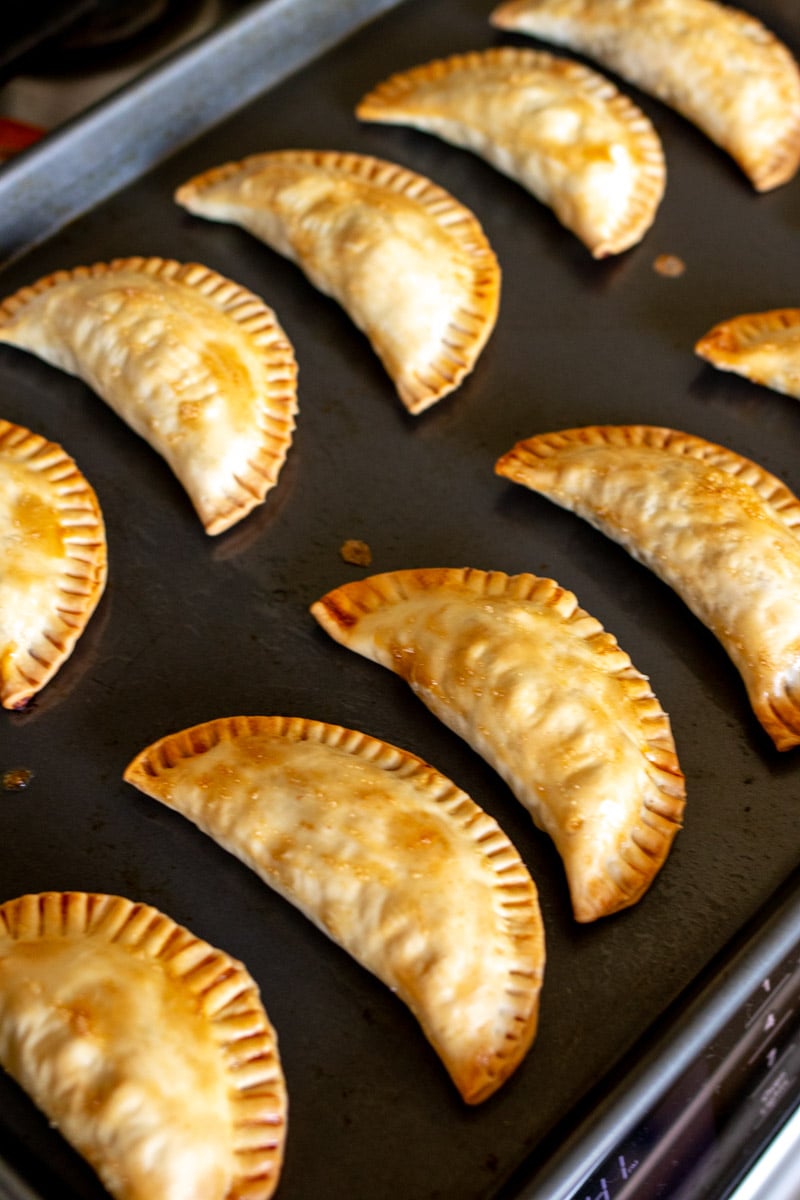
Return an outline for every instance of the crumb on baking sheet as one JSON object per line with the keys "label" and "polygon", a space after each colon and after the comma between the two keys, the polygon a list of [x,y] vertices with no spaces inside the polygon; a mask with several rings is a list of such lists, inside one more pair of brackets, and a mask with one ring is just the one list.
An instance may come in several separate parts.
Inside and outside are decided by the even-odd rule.
{"label": "crumb on baking sheet", "polygon": [[350,564],[360,566],[369,566],[372,561],[372,554],[369,545],[364,541],[357,539],[347,539],[342,544],[340,548],[340,554],[343,560]]}
{"label": "crumb on baking sheet", "polygon": [[0,785],[4,791],[14,792],[25,790],[33,778],[33,771],[27,768],[21,767],[15,767],[4,771],[0,776]]}
{"label": "crumb on baking sheet", "polygon": [[653,263],[653,268],[659,275],[669,278],[676,278],[682,275],[686,269],[686,264],[679,256],[664,253],[657,256]]}

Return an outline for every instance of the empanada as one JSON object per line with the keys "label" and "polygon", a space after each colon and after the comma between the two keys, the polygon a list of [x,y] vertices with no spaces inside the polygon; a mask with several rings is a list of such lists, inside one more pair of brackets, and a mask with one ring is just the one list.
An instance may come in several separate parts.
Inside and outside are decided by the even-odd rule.
{"label": "empanada", "polygon": [[738,9],[710,0],[507,0],[491,13],[491,22],[502,29],[535,36],[582,53],[679,111],[733,157],[758,191],[766,191],[790,180],[800,164],[800,73],[791,52],[755,18]]}
{"label": "empanada", "polygon": [[318,289],[336,300],[368,338],[409,412],[418,414],[458,387],[473,368],[497,320],[501,276],[497,260],[475,215],[428,179],[397,165],[368,156],[330,151],[279,151],[255,155],[208,171],[185,183],[176,193],[176,201],[196,215],[240,225],[299,266]]}
{"label": "empanada", "polygon": [[98,1175],[115,1200],[269,1200],[278,1182],[286,1135],[287,1099],[275,1034],[264,1011],[255,982],[240,963],[201,940],[152,907],[112,895],[52,892],[20,897],[0,905],[0,1061]]}
{"label": "empanada", "polygon": [[202,265],[138,257],[53,273],[0,303],[0,341],[28,351],[83,380],[164,457],[188,493],[208,534],[219,534],[249,513],[275,484],[291,443],[296,409],[296,366],[293,350],[271,310],[258,297]]}
{"label": "empanada", "polygon": [[720,641],[742,675],[755,714],[780,751],[800,744],[800,502],[781,481],[739,454],[695,436],[667,428],[633,425],[588,427],[554,432],[522,441],[496,462],[497,473],[539,492],[581,516],[624,547],[674,589]]}
{"label": "empanada", "polygon": [[104,521],[96,495],[72,459],[59,446],[22,427],[0,419],[0,701],[6,709],[22,708],[54,675],[73,650],[106,587],[107,551]]}
{"label": "empanada", "polygon": [[576,920],[586,922],[635,903],[648,888],[667,855],[682,816],[685,790],[668,719],[645,678],[599,622],[580,608],[574,595],[549,579],[474,570],[441,568],[397,571],[354,582],[330,592],[312,606],[311,613],[335,640],[398,673],[438,718],[461,736],[498,771],[538,825],[551,836],[564,863]]}
{"label": "empanada", "polygon": [[126,780],[189,818],[239,858],[391,988],[410,1007],[466,1102],[475,1103],[489,1097],[518,1065],[535,1035],[544,959],[544,938],[536,889],[516,850],[494,821],[451,782],[415,756],[362,733],[314,721],[279,717],[241,717],[213,721],[162,739],[136,757],[125,772]]}
{"label": "empanada", "polygon": [[577,235],[596,258],[618,253],[637,243],[652,224],[665,187],[665,167],[660,141],[647,117],[608,80],[580,64],[528,49],[495,48],[436,60],[390,77],[362,99],[355,110],[360,119],[413,126],[478,154],[550,207],[563,225]]}
{"label": "empanada", "polygon": [[717,324],[696,343],[695,350],[698,355],[721,370],[733,372],[776,391],[800,399],[800,308],[784,308],[734,317]]}

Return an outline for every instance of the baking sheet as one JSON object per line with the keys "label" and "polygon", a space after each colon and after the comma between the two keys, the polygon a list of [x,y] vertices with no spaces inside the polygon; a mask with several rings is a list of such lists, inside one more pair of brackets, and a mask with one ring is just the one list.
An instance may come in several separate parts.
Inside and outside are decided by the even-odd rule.
{"label": "baking sheet", "polygon": [[[25,792],[0,794],[0,900],[29,891],[69,888],[117,892],[156,906],[248,964],[278,1032],[292,1105],[281,1196],[469,1200],[495,1196],[522,1161],[542,1162],[617,1066],[790,875],[800,856],[796,752],[778,755],[751,715],[739,676],[713,638],[663,584],[583,522],[493,475],[494,460],[520,437],[595,421],[669,424],[746,453],[800,491],[798,403],[713,370],[692,355],[693,340],[724,316],[797,303],[800,182],[759,197],[723,154],[677,115],[628,87],[662,134],[670,176],[656,224],[639,248],[600,264],[529,195],[470,154],[411,130],[357,124],[352,109],[364,91],[389,73],[442,54],[500,44],[536,45],[490,29],[486,0],[408,0],[277,84],[0,271],[2,295],[57,268],[135,253],[201,261],[258,292],[274,307],[297,352],[301,411],[290,457],[268,503],[228,534],[209,540],[165,464],[84,386],[27,355],[0,346],[0,414],[63,444],[96,488],[108,525],[110,572],[107,593],[73,656],[28,712],[1,715],[0,771],[22,765],[35,773]],[[360,729],[416,752],[445,772],[495,817],[515,842],[538,884],[549,948],[539,1036],[523,1066],[492,1101],[465,1109],[412,1018],[390,993],[240,865],[183,820],[119,782],[128,759],[154,739],[197,722],[239,713],[304,715]],[[308,606],[331,587],[365,573],[341,560],[338,547],[353,536],[371,545],[374,571],[441,565],[532,572],[557,579],[616,635],[670,714],[688,793],[685,827],[653,889],[636,908],[592,926],[574,925],[557,855],[494,773],[421,705],[399,679],[331,643],[308,614]],[[289,264],[237,229],[193,219],[170,201],[174,187],[199,170],[252,152],[285,147],[335,148],[376,154],[427,174],[476,212],[503,266],[499,323],[475,371],[459,391],[417,419],[406,415],[362,335]],[[106,1193],[9,1079],[0,1082],[0,1150],[48,1199],[98,1200]],[[790,0],[753,0],[749,5],[800,55],[800,21]],[[670,280],[652,269],[662,252],[681,256],[687,271]]]}

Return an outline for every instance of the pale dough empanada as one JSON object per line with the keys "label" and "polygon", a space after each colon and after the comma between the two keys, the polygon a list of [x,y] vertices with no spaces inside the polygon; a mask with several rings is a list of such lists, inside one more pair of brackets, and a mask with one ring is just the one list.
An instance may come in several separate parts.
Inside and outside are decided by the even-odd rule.
{"label": "pale dough empanada", "polygon": [[249,513],[275,484],[291,443],[296,409],[296,366],[293,351],[274,314],[259,298],[205,266],[138,256],[54,273],[17,292],[0,304],[0,341],[31,352],[53,365],[81,378],[166,460],[186,490],[208,534],[219,534]]}
{"label": "pale dough empanada", "polygon": [[695,350],[698,355],[721,370],[733,372],[781,393],[800,399],[800,308],[784,308],[734,317],[717,324],[696,343]]}
{"label": "pale dough empanada", "polygon": [[800,73],[791,52],[755,18],[738,9],[710,0],[506,0],[491,14],[491,22],[502,29],[532,35],[585,54],[680,112],[733,157],[758,191],[766,191],[790,180],[800,164]]}
{"label": "pale dough empanada", "polygon": [[281,151],[259,154],[207,171],[184,184],[176,193],[176,201],[197,215],[242,226],[299,266],[319,290],[335,299],[370,340],[408,410],[416,415],[458,387],[473,368],[495,324],[499,303],[500,273],[497,260],[476,217],[442,188],[403,167],[368,156],[330,151]]}
{"label": "pale dough empanada", "polygon": [[51,892],[20,897],[0,905],[0,1062],[95,1171],[115,1200],[268,1200],[275,1190],[282,1164],[287,1120],[287,1098],[275,1035],[262,1006],[256,984],[241,964],[203,941],[154,908],[111,895]]}
{"label": "pale dough empanada", "polygon": [[242,717],[216,720],[162,739],[137,756],[124,773],[128,782],[186,816],[246,864],[387,985],[410,1007],[466,1102],[477,1103],[493,1093],[519,1064],[535,1035],[544,960],[544,937],[536,889],[516,850],[491,817],[446,778],[414,755],[358,732],[314,721],[276,717]]}
{"label": "pale dough empanada", "polygon": [[398,571],[344,585],[312,605],[312,613],[333,639],[400,674],[435,715],[462,737],[498,771],[538,825],[552,837],[564,863],[576,920],[587,922],[637,902],[665,860],[681,819],[685,792],[669,723],[647,681],[600,623],[580,608],[574,595],[549,579],[474,570],[442,568]]}
{"label": "pale dough empanada", "polygon": [[104,590],[107,576],[107,551],[104,521],[96,495],[72,459],[59,446],[22,427],[0,419],[0,703],[9,710],[23,707],[54,675],[73,650]]}
{"label": "pale dough empanada", "polygon": [[436,60],[390,77],[362,99],[356,109],[359,119],[412,126],[476,153],[529,190],[539,200],[550,207],[563,225],[577,235],[597,259],[620,252],[637,243],[653,222],[665,185],[665,165],[659,138],[645,115],[606,78],[579,64],[542,52],[524,49],[498,48]]}
{"label": "pale dough empanada", "polygon": [[521,441],[496,463],[497,473],[530,488],[578,514],[619,543],[672,587],[719,639],[743,677],[755,714],[780,751],[800,744],[800,502],[781,481],[741,455],[704,439],[667,428],[632,425],[589,427],[559,431]]}

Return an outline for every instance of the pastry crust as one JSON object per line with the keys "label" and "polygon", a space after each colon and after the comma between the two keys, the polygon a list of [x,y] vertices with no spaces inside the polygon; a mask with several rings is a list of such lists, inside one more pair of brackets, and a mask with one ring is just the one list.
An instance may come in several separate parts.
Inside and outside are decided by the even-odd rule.
{"label": "pastry crust", "polygon": [[660,140],[646,116],[607,79],[584,66],[544,52],[506,47],[456,55],[428,63],[390,77],[363,98],[355,110],[359,119],[413,126],[478,154],[550,207],[563,225],[578,236],[597,259],[620,252],[639,242],[652,223],[664,191],[666,173]]}
{"label": "pastry crust", "polygon": [[800,399],[800,308],[784,308],[762,312],[740,315],[717,324],[696,343],[695,350],[699,356],[721,370],[733,372],[778,392]]}
{"label": "pastry crust", "polygon": [[83,380],[164,457],[188,493],[208,534],[223,532],[250,512],[275,484],[291,443],[296,410],[296,366],[293,350],[271,310],[259,298],[207,267],[157,258],[133,257],[52,273],[0,303],[0,341],[28,351]]}
{"label": "pastry crust", "polygon": [[398,673],[433,713],[463,738],[499,772],[539,826],[551,836],[564,863],[576,920],[590,921],[635,903],[648,888],[665,859],[681,822],[685,790],[668,719],[645,678],[599,622],[580,608],[574,595],[548,579],[467,569],[433,568],[386,573],[337,588],[312,605],[311,614],[336,641]]}
{"label": "pastry crust", "polygon": [[286,1094],[275,1034],[264,1012],[256,984],[241,964],[198,938],[152,907],[115,896],[72,892],[20,896],[0,906],[0,1062],[96,1171],[115,1200],[267,1200],[275,1191],[282,1163],[287,1114]]}
{"label": "pastry crust", "polygon": [[664,427],[629,425],[570,429],[523,440],[497,461],[497,473],[538,492],[579,515],[619,543],[672,587],[719,639],[743,677],[755,715],[780,751],[800,744],[800,503],[780,480],[741,455],[698,437]]}
{"label": "pastry crust", "polygon": [[475,215],[428,179],[402,167],[367,155],[309,150],[258,154],[205,172],[178,188],[175,200],[196,215],[240,225],[299,266],[320,291],[335,298],[370,341],[409,412],[418,414],[458,387],[473,368],[496,322],[501,288],[498,262]]}
{"label": "pastry crust", "polygon": [[72,459],[59,446],[22,427],[0,419],[0,701],[6,709],[23,708],[55,674],[74,649],[104,591],[107,575],[107,551],[104,521],[96,495]]}
{"label": "pastry crust", "polygon": [[314,721],[279,717],[240,717],[212,721],[164,738],[137,755],[125,772],[125,780],[186,816],[244,862],[385,983],[410,1007],[466,1102],[477,1103],[493,1093],[520,1063],[535,1035],[544,960],[544,936],[535,886],[513,846],[494,821],[454,784],[414,755],[358,732]]}
{"label": "pastry crust", "polygon": [[585,54],[677,110],[732,156],[758,191],[767,191],[791,180],[800,165],[800,71],[789,49],[755,18],[736,8],[709,0],[507,0],[491,13],[491,22],[500,29],[532,35]]}

